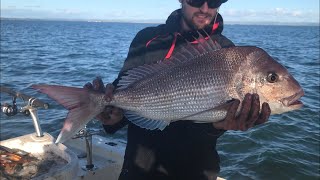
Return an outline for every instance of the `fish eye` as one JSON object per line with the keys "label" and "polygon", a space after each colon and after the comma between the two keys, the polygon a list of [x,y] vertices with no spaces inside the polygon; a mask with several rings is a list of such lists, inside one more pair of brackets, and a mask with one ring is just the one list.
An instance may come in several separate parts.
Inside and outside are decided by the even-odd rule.
{"label": "fish eye", "polygon": [[267,79],[268,82],[273,83],[277,82],[279,77],[278,76],[276,73],[272,72],[268,74]]}

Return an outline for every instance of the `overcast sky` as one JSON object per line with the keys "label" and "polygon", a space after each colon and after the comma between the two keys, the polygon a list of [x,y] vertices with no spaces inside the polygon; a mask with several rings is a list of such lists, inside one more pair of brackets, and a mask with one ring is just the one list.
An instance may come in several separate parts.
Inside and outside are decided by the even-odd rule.
{"label": "overcast sky", "polygon": [[[74,19],[97,20],[107,20],[144,21],[153,20],[164,21],[172,11],[180,7],[179,0],[127,0],[123,1],[115,0],[1,0],[1,17],[12,18],[26,18],[49,19]],[[226,22],[274,22],[297,23],[306,22],[319,23],[319,0],[238,0],[229,0],[227,3],[223,4],[220,11]]]}

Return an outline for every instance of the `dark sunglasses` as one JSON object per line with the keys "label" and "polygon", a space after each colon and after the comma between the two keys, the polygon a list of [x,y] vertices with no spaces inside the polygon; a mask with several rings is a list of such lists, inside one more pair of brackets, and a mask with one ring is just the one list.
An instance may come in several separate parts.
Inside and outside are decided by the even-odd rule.
{"label": "dark sunglasses", "polygon": [[207,3],[209,8],[213,8],[212,9],[220,7],[221,3],[222,4],[221,0],[186,0],[187,4],[188,4],[193,7],[200,8],[206,1]]}

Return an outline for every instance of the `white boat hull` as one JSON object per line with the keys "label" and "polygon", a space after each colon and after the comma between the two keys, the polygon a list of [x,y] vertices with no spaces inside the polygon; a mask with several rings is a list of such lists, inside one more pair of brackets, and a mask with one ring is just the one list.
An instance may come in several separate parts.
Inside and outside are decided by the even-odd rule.
{"label": "white boat hull", "polygon": [[[107,180],[117,180],[121,171],[126,145],[126,141],[119,139],[114,139],[103,137],[98,135],[92,136],[92,163],[95,167],[91,170],[87,170],[86,142],[84,138],[71,139],[63,144],[54,144],[55,139],[50,134],[44,133],[44,137],[36,137],[36,133],[6,140],[0,142],[0,145],[10,148],[16,148],[30,153],[36,156],[40,155],[44,149],[48,149],[56,155],[67,161],[67,163],[60,167],[56,167],[56,169],[36,177],[33,179],[58,180],[78,179],[85,180],[85,179],[92,180],[109,179]],[[223,178],[219,178],[216,180],[224,180]]]}

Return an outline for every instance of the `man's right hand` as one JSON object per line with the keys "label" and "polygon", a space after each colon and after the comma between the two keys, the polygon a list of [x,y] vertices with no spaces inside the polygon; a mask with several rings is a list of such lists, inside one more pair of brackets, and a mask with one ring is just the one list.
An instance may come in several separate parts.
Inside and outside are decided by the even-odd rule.
{"label": "man's right hand", "polygon": [[[96,120],[97,119],[103,123],[101,124],[108,125],[113,125],[119,122],[123,119],[123,110],[119,108],[111,106],[106,106],[103,112],[96,116]],[[114,89],[114,86],[111,84],[107,84],[106,87],[104,85],[101,78],[100,77],[96,77],[92,82],[93,83],[88,82],[88,83],[84,85],[84,88],[95,91],[105,93],[105,98],[107,101],[111,101]]]}
{"label": "man's right hand", "polygon": [[271,110],[268,103],[263,103],[262,106],[261,113],[260,110],[260,102],[259,95],[257,94],[246,94],[244,100],[243,100],[241,109],[239,114],[237,117],[237,111],[239,104],[240,106],[240,102],[239,100],[235,100],[231,106],[228,111],[225,119],[221,121],[213,123],[214,127],[218,129],[229,130],[238,130],[245,131],[257,125],[265,123],[268,119],[271,113]]}

